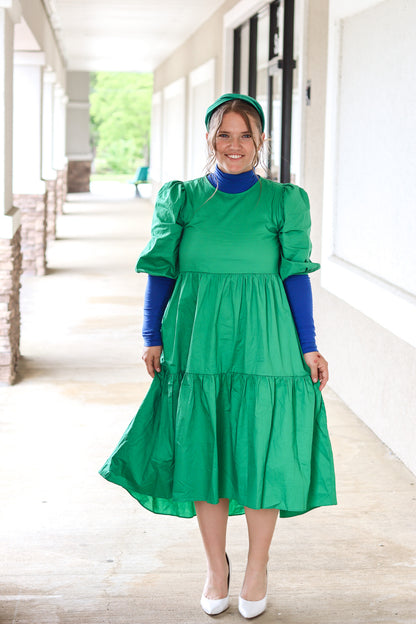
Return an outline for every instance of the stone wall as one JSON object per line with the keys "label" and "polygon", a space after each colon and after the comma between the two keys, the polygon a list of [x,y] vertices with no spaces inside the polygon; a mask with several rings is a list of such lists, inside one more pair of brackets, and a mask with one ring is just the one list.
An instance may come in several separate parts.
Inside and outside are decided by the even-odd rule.
{"label": "stone wall", "polygon": [[57,171],[56,188],[56,211],[58,215],[63,213],[63,205],[65,201],[67,192],[67,168]]}
{"label": "stone wall", "polygon": [[23,270],[33,272],[37,275],[44,275],[46,271],[46,252],[47,230],[47,193],[44,194],[28,195],[14,195],[13,200],[13,204],[21,209],[22,231],[22,238],[21,245],[23,257]]}
{"label": "stone wall", "polygon": [[68,193],[89,192],[90,188],[91,161],[68,161],[67,188]]}
{"label": "stone wall", "polygon": [[46,188],[46,198],[47,228],[47,240],[55,240],[56,236],[56,226],[57,204],[57,195],[56,191],[57,187],[57,180],[53,179],[45,180]]}
{"label": "stone wall", "polygon": [[0,382],[11,384],[15,381],[20,353],[20,278],[22,270],[21,235],[21,227],[19,227],[12,239],[0,239]]}

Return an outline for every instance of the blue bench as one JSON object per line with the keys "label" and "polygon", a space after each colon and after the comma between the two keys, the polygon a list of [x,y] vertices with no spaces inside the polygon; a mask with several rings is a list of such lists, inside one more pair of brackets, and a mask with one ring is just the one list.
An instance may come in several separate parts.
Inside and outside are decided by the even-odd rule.
{"label": "blue bench", "polygon": [[141,197],[139,190],[139,185],[148,182],[148,174],[149,168],[148,166],[144,166],[138,168],[135,174],[135,176],[134,180],[129,181],[130,184],[134,184],[135,185],[136,195],[137,197]]}

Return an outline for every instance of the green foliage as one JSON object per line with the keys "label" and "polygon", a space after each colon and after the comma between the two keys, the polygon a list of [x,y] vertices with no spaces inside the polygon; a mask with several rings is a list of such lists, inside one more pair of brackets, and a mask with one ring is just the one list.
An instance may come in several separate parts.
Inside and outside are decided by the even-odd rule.
{"label": "green foliage", "polygon": [[95,168],[98,173],[112,172],[134,174],[138,166],[148,164],[152,89],[153,81],[152,74],[97,72],[91,75],[90,111],[91,121],[91,138],[95,155]]}

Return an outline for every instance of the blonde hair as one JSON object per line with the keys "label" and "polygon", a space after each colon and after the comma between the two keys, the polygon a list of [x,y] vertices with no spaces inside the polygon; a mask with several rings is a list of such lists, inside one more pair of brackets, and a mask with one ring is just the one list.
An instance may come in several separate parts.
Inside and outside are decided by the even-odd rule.
{"label": "blonde hair", "polygon": [[[216,161],[216,141],[217,135],[222,123],[224,115],[230,112],[234,112],[240,115],[247,125],[250,132],[255,149],[255,156],[253,160],[252,167],[254,170],[259,164],[268,175],[269,170],[267,162],[267,156],[268,140],[260,139],[263,133],[261,120],[255,108],[243,100],[236,99],[224,103],[215,110],[212,115],[210,121],[207,139],[208,157],[205,167],[205,173],[210,173]],[[255,135],[252,124],[253,120],[261,142],[256,141]]]}

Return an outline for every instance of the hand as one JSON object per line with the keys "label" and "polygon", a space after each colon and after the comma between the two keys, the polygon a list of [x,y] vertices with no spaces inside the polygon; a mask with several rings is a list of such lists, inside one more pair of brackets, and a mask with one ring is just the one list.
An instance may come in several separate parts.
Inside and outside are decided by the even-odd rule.
{"label": "hand", "polygon": [[314,352],[304,353],[303,356],[306,363],[309,367],[311,371],[311,376],[314,383],[320,380],[319,390],[322,391],[325,386],[327,382],[329,377],[328,370],[328,363],[325,359],[318,351]]}
{"label": "hand", "polygon": [[162,350],[162,346],[151,346],[149,347],[145,347],[143,352],[142,359],[145,363],[148,372],[151,377],[154,378],[156,372],[160,372],[161,369],[160,364],[160,358]]}

